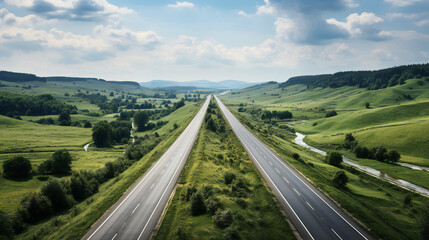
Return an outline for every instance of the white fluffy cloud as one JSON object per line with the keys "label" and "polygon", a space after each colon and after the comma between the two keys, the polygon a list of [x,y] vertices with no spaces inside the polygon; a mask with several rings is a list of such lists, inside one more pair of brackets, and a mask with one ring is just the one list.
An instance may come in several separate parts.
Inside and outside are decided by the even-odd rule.
{"label": "white fluffy cloud", "polygon": [[8,11],[7,9],[3,8],[4,9],[0,9],[0,28],[13,25],[16,26],[27,26],[27,27],[55,22],[55,20],[46,20],[35,15],[28,15],[23,17],[19,17]]}
{"label": "white fluffy cloud", "polygon": [[168,7],[175,8],[192,8],[196,6],[193,3],[185,1],[181,2],[177,1],[179,2],[177,2],[174,4],[168,4]]}
{"label": "white fluffy cloud", "polygon": [[116,15],[127,14],[133,13],[134,11],[126,7],[119,7],[110,3],[106,0],[4,0],[6,4],[26,9],[38,15],[52,19],[62,19],[84,21],[96,21],[103,20],[108,17]]}
{"label": "white fluffy cloud", "polygon": [[373,13],[364,12],[360,14],[360,15],[356,13],[350,14],[344,23],[333,18],[327,20],[326,23],[337,26],[338,28],[346,30],[350,35],[352,37],[356,37],[377,40],[383,39],[383,38],[387,37],[387,33],[378,29],[378,24],[384,21],[383,19],[377,16]]}

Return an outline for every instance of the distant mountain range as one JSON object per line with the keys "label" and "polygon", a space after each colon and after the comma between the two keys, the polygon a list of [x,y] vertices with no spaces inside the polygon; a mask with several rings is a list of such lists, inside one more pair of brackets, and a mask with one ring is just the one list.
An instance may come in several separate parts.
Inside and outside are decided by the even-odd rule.
{"label": "distant mountain range", "polygon": [[217,82],[205,80],[186,81],[184,82],[164,80],[153,80],[148,82],[140,82],[141,86],[149,88],[158,88],[181,87],[193,87],[203,89],[240,89],[252,86],[259,83],[251,83],[242,81],[234,80],[226,80]]}

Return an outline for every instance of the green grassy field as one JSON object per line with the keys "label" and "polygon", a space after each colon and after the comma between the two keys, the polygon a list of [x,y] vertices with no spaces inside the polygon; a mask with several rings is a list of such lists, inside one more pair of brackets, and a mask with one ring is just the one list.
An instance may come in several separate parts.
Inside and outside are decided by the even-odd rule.
{"label": "green grassy field", "polygon": [[35,151],[39,152],[44,151],[52,151],[64,148],[72,150],[80,149],[87,143],[91,141],[91,129],[87,128],[58,126],[52,125],[43,125],[32,123],[3,116],[0,115],[0,129],[2,136],[0,140],[0,153],[23,152]]}
{"label": "green grassy field", "polygon": [[[204,123],[199,134],[198,139],[185,166],[184,170],[180,176],[174,197],[169,207],[156,239],[179,239],[178,232],[187,239],[225,239],[225,231],[213,224],[211,215],[207,213],[199,216],[192,216],[190,212],[190,202],[183,197],[188,187],[195,186],[197,190],[210,185],[213,189],[213,196],[220,200],[221,209],[230,209],[234,214],[234,223],[238,228],[239,239],[291,239],[295,238],[285,218],[274,201],[274,196],[264,185],[261,177],[238,140],[221,115],[213,115],[217,124],[226,126],[226,133],[219,133],[208,130]],[[250,184],[249,191],[245,197],[236,197],[230,186],[224,183],[224,172],[231,172],[248,180]],[[237,203],[244,202],[245,206]]]}
{"label": "green grassy field", "polygon": [[[334,173],[340,169],[325,163],[322,156],[307,149],[305,149],[293,143],[295,136],[292,132],[272,126],[271,128],[262,127],[260,131],[254,131],[264,142],[275,150],[279,155],[308,178],[314,185],[333,199],[344,209],[365,226],[376,237],[382,239],[421,239],[419,231],[419,225],[422,212],[428,202],[427,198],[410,192],[362,173],[349,167],[345,167],[341,170],[345,171],[349,179],[346,190],[338,189],[332,185],[331,179]],[[252,125],[254,129],[259,129],[261,123],[252,119],[241,113],[233,112],[247,125]],[[411,197],[412,201],[411,205],[404,205],[404,199],[407,195]],[[298,161],[291,157],[293,153],[298,153],[303,161]],[[384,164],[387,167],[392,165]],[[424,181],[423,177],[420,181]]]}
{"label": "green grassy field", "polygon": [[[103,166],[107,161],[112,161],[122,154],[123,149],[105,149],[98,151],[84,152],[83,145],[91,141],[91,129],[36,124],[3,116],[0,116],[0,131],[2,135],[0,139],[0,166],[6,160],[18,155],[28,158],[34,169],[42,162],[50,158],[55,150],[67,149],[71,154],[74,160],[72,163],[72,170],[95,170]],[[28,179],[16,180],[6,179],[0,176],[0,210],[10,213],[14,212],[25,194],[30,193],[38,189],[45,181],[36,175]],[[56,178],[54,175],[50,177]]]}

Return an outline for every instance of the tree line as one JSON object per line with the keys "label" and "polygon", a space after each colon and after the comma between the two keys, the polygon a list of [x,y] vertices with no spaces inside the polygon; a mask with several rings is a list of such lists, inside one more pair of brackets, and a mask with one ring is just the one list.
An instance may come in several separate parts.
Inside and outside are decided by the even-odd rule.
{"label": "tree line", "polygon": [[311,76],[303,76],[293,77],[278,86],[284,88],[291,85],[300,84],[307,85],[307,88],[315,88],[320,87],[324,88],[328,87],[335,88],[346,86],[357,86],[360,88],[366,88],[369,90],[373,90],[390,87],[400,84],[404,84],[406,80],[414,78],[429,77],[429,63],[424,64],[420,64],[400,66],[396,67],[373,71],[353,71],[339,72],[332,74],[327,74]]}
{"label": "tree line", "polygon": [[0,114],[9,116],[14,117],[24,115],[29,116],[52,115],[59,114],[66,111],[71,112],[77,111],[77,107],[69,105],[57,100],[50,94],[45,94],[36,96],[32,96],[21,94],[0,91]]}

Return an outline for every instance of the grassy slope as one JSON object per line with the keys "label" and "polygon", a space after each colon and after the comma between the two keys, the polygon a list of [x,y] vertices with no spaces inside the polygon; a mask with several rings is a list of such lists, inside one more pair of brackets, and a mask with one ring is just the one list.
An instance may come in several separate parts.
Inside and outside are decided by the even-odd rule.
{"label": "grassy slope", "polygon": [[[223,205],[222,209],[229,208],[237,215],[235,222],[239,227],[239,232],[241,239],[291,239],[295,238],[291,230],[276,205],[271,194],[262,183],[261,177],[230,128],[222,117],[221,123],[227,126],[227,134],[218,134],[206,129],[204,123],[196,143],[180,177],[178,186],[172,202],[162,223],[157,239],[176,239],[178,228],[185,228],[189,239],[222,239],[222,230],[214,225],[209,214],[194,217],[190,215],[189,207],[190,203],[180,197],[181,192],[185,190],[184,186],[193,185],[198,189],[205,185],[211,185],[219,191],[215,193]],[[243,199],[248,203],[248,208],[241,208],[234,202],[235,198],[230,195],[230,187],[223,182],[223,174],[228,171],[245,177],[252,183],[249,197]],[[220,160],[217,156],[219,154],[223,155],[224,159]]]}
{"label": "grassy slope", "polygon": [[[72,127],[54,126],[42,125],[0,116],[0,131],[3,135],[0,139],[0,166],[6,160],[17,155],[22,155],[30,160],[34,169],[39,164],[52,156],[53,151],[61,149],[68,149],[73,157],[72,170],[94,170],[103,166],[107,161],[112,161],[122,154],[123,150],[119,149],[106,149],[102,151],[83,152],[83,145],[91,140],[91,129]],[[13,213],[24,195],[37,189],[44,183],[43,179],[34,176],[28,179],[13,180],[0,177],[0,210]],[[50,177],[55,178],[55,176]]]}
{"label": "grassy slope", "polygon": [[[420,239],[419,230],[420,214],[428,200],[424,197],[409,192],[403,189],[348,168],[344,169],[349,179],[347,186],[348,190],[341,190],[333,187],[330,180],[335,172],[340,169],[324,163],[322,156],[311,151],[303,148],[293,143],[294,134],[275,127],[267,134],[263,134],[257,131],[254,131],[264,142],[270,146],[278,153],[289,163],[303,174],[316,186],[336,201],[344,209],[351,214],[366,226],[375,237],[383,239]],[[260,122],[255,121],[242,113],[235,112],[236,116],[240,116],[242,122],[256,126],[261,126]],[[412,196],[412,206],[405,206],[402,201],[406,195]],[[297,161],[291,157],[293,153],[298,153],[304,161],[304,163]]]}
{"label": "grassy slope", "polygon": [[[429,143],[429,137],[427,133],[429,129],[429,79],[413,79],[407,80],[406,84],[388,88],[371,91],[354,87],[349,87],[317,89],[307,89],[302,85],[289,86],[283,91],[275,85],[263,85],[243,90],[239,90],[240,94],[222,96],[231,104],[247,103],[249,107],[276,110],[288,110],[293,113],[295,122],[288,122],[298,131],[308,134],[308,141],[318,146],[333,149],[343,142],[345,133],[352,132],[363,146],[371,147],[382,145],[400,152],[402,156],[401,161],[429,167],[429,151],[427,147]],[[336,109],[339,115],[331,118],[324,118],[324,113],[322,109]],[[371,109],[364,108],[366,101],[370,103]],[[413,100],[405,99],[404,95],[413,96]],[[279,96],[272,96],[272,94],[279,94]],[[314,122],[318,124],[313,126]]]}
{"label": "grassy slope", "polygon": [[3,116],[0,116],[0,130],[2,134],[2,138],[0,140],[0,152],[4,153],[11,152],[28,152],[29,150],[46,151],[51,151],[63,148],[76,149],[83,147],[83,145],[91,140],[91,129],[75,127],[69,127],[49,125],[42,125],[19,120]]}
{"label": "grassy slope", "polygon": [[17,239],[31,239],[35,236],[44,239],[79,239],[86,233],[94,222],[98,220],[107,209],[117,201],[122,195],[167,149],[186,127],[198,110],[198,106],[194,106],[194,110],[182,114],[187,114],[178,124],[180,125],[178,129],[169,133],[161,143],[156,146],[153,150],[117,177],[110,180],[100,186],[99,192],[88,199],[75,206],[71,209],[56,217],[32,226],[23,234],[17,236]]}

